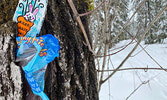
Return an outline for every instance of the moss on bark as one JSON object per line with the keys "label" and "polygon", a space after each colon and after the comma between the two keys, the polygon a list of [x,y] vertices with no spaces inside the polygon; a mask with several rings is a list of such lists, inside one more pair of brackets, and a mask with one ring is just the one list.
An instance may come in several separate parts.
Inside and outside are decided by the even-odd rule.
{"label": "moss on bark", "polygon": [[18,0],[0,0],[1,4],[0,2],[0,24],[7,22],[12,20],[16,7],[18,3]]}

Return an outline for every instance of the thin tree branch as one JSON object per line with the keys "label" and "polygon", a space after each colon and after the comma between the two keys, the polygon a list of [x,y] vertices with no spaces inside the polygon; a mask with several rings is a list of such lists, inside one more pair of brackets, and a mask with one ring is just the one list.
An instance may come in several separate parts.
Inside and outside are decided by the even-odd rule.
{"label": "thin tree branch", "polygon": [[[139,5],[135,12],[133,14],[123,27],[124,28],[126,28],[127,27],[129,23],[138,11],[144,3],[145,2],[148,0],[143,0]],[[111,43],[112,41],[112,43],[120,36],[123,31],[123,29],[113,38],[115,39],[112,39]]]}
{"label": "thin tree branch", "polygon": [[146,81],[144,81],[135,89],[134,90],[126,99],[127,100],[139,89],[142,85],[148,84],[149,86],[150,81],[159,75],[158,73],[157,75],[156,75],[153,77]]}
{"label": "thin tree branch", "polygon": [[99,9],[106,1],[107,0],[103,0],[102,3],[93,10],[82,14],[79,14],[80,18],[82,16],[88,15]]}
{"label": "thin tree branch", "polygon": [[[110,74],[112,75],[109,75],[107,79],[106,78],[103,82],[103,72],[101,73],[101,77],[99,83],[99,84],[98,88],[99,86],[98,91],[99,92],[101,88],[101,86],[104,82],[108,80],[108,78],[109,78],[113,75],[112,74],[114,74],[116,71],[112,73]],[[143,5],[146,0],[144,0],[139,6],[138,8],[128,21],[125,25],[124,28],[127,26],[131,19],[132,19],[139,9],[139,7]],[[131,54],[130,53],[128,57],[127,55],[127,59],[126,57],[125,59],[120,65],[118,68],[119,69],[124,63],[126,61],[133,52],[132,50]],[[118,39],[117,38],[123,31],[123,29],[121,30],[122,32],[121,32],[113,39],[111,43],[114,41],[116,40],[114,39]],[[106,57],[107,56],[104,56],[103,60],[104,58],[103,62],[104,64],[104,61]],[[102,70],[104,70],[104,67],[106,66],[102,66]],[[134,50],[136,49],[138,45],[137,45],[135,49]],[[105,55],[107,54],[103,54]],[[136,34],[136,36],[137,36],[137,35]]]}
{"label": "thin tree branch", "polygon": [[[115,48],[114,48],[110,50],[107,51],[111,51],[109,52],[114,51],[122,48],[126,46],[128,44],[125,44],[119,47]],[[132,44],[136,43],[136,41],[135,41],[130,44]],[[132,35],[132,37],[133,37],[133,36]]]}
{"label": "thin tree branch", "polygon": [[94,52],[91,47],[90,42],[89,42],[87,34],[85,30],[82,22],[80,18],[80,16],[78,16],[78,13],[74,5],[72,0],[68,0],[68,2],[73,12],[76,17],[77,22],[78,22],[81,29],[83,33],[85,39],[88,46],[90,52],[91,51],[94,55]]}
{"label": "thin tree branch", "polygon": [[[160,68],[164,69],[153,57],[149,54],[141,44],[138,45],[142,48],[141,52],[143,49],[145,53],[157,64]],[[129,33],[131,32],[127,31],[124,27],[123,29],[132,37],[134,37]],[[136,38],[135,41],[137,42]],[[167,70],[163,70],[166,71],[167,73]],[[139,30],[138,31],[139,33]],[[139,51],[139,53],[140,53],[140,52]],[[132,57],[132,56],[131,55],[131,57]]]}
{"label": "thin tree branch", "polygon": [[122,66],[127,60],[136,49],[140,43],[144,38],[146,34],[150,29],[152,26],[159,18],[167,8],[167,6],[165,7],[164,7],[156,17],[149,25],[145,30],[142,36],[136,45],[132,50],[127,56],[116,69],[116,70],[112,72],[114,73],[110,73],[112,74],[105,79],[105,80],[100,83],[101,84],[103,84],[105,82],[117,72],[117,70],[121,68]]}
{"label": "thin tree branch", "polygon": [[[100,40],[101,42],[99,43],[101,43],[99,48],[96,54],[97,55],[99,55],[100,51],[102,47],[102,39]],[[111,27],[113,26],[113,23],[116,19],[117,15],[116,14],[111,22],[111,25],[108,26]],[[108,33],[111,34],[111,33],[112,32]],[[115,14],[115,9],[114,12]],[[109,9],[108,8],[108,10],[109,10]],[[109,29],[110,29],[110,28],[109,27]],[[111,36],[110,35],[110,37],[111,37]],[[110,40],[109,39],[109,41],[110,41]]]}
{"label": "thin tree branch", "polygon": [[[135,39],[139,33],[139,31],[138,31],[135,37],[132,38],[131,42],[126,45],[116,52],[114,52],[114,53],[102,56],[95,56],[98,57],[104,57],[114,55],[120,52],[126,48],[131,44],[132,44]],[[139,30],[139,29],[138,28],[138,30]]]}
{"label": "thin tree branch", "polygon": [[131,42],[129,43],[119,50],[111,54],[100,56],[95,56],[98,57],[104,57],[114,55],[122,51],[126,48],[132,43],[133,43],[133,42],[135,38],[136,37],[132,38]]}
{"label": "thin tree branch", "polygon": [[145,82],[142,82],[131,94],[125,99],[128,100],[139,88],[143,85],[149,83],[149,80]]}
{"label": "thin tree branch", "polygon": [[[107,15],[106,11],[107,13],[106,9],[107,11],[106,6],[107,8],[106,3],[105,1],[104,10],[104,15],[105,19],[104,22],[104,26],[103,30],[104,28],[103,34],[105,34],[105,42],[104,55],[108,54],[107,53],[107,49],[108,51],[109,44],[107,43],[108,39],[107,27],[108,25],[107,19]],[[102,70],[104,70],[106,63],[106,57],[104,57],[103,60]],[[103,79],[103,72],[102,72],[100,77],[100,81],[99,81],[100,83]],[[99,92],[101,88],[101,86],[99,83],[98,90]]]}
{"label": "thin tree branch", "polygon": [[[134,57],[143,51],[145,50],[142,50],[144,49],[149,45],[144,46],[146,47],[142,47],[144,48],[142,49],[140,51],[135,54],[130,56],[130,57]],[[140,44],[139,46],[141,46]]]}
{"label": "thin tree branch", "polygon": [[[143,71],[148,70],[161,70],[159,71],[163,70],[167,70],[167,69],[157,68],[149,68],[144,67],[140,68],[127,68],[119,69],[116,71],[123,71],[136,70],[145,70]],[[99,72],[105,72],[114,71],[117,69],[113,69],[109,70],[96,70]]]}

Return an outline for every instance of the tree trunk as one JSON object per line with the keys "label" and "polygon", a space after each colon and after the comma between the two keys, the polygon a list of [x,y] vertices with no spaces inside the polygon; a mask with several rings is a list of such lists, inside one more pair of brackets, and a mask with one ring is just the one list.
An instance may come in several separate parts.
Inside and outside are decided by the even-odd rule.
{"label": "tree trunk", "polygon": [[[41,31],[40,35],[48,34],[52,34],[58,38],[60,43],[61,48],[60,53],[60,57],[56,58],[54,61],[49,64],[46,73],[45,92],[51,100],[98,100],[97,83],[97,78],[95,66],[94,62],[94,58],[91,52],[89,51],[87,46],[82,43],[86,42],[73,13],[67,1],[68,0],[48,0],[47,14]],[[24,77],[24,75],[20,67],[14,64],[15,58],[15,52],[14,52],[16,44],[15,41],[15,37],[17,28],[16,27],[16,23],[11,22],[12,18],[11,15],[13,15],[17,4],[18,0],[14,0],[2,1],[0,0],[2,3],[0,7],[2,7],[0,13],[0,29],[0,100],[30,100],[38,100],[39,97],[33,95]],[[87,0],[73,0],[74,3],[79,13],[83,13],[88,11],[88,5]],[[81,18],[90,42],[91,40],[88,27],[89,25],[89,16],[85,16]]]}

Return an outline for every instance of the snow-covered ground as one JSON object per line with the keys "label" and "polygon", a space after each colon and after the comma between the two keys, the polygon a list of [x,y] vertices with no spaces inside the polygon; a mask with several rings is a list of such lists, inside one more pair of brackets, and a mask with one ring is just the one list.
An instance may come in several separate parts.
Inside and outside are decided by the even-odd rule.
{"label": "snow-covered ground", "polygon": [[[118,72],[111,77],[110,80],[104,83],[101,88],[100,95],[99,93],[100,100],[126,100],[126,99],[136,88],[140,86],[140,87],[134,94],[130,96],[128,100],[167,100],[167,73],[163,70],[159,71],[155,70],[150,70],[146,71],[142,70],[130,70],[126,71],[122,71]],[[136,67],[161,68],[143,51],[140,50],[142,50],[139,46],[131,56],[136,55],[134,57],[130,57],[121,68],[138,68]],[[144,45],[144,43],[141,43],[143,47],[148,46],[145,48],[150,55],[159,63],[162,67],[167,68],[167,39],[164,44],[160,44]],[[134,43],[130,45],[126,48],[126,49],[120,52],[115,55],[109,56],[111,57],[112,65],[111,62],[108,67],[107,64],[105,68],[109,67],[109,69],[113,69],[113,67],[116,68],[128,54],[133,48],[136,44]],[[117,48],[130,42],[130,40],[125,40],[127,41],[122,41],[116,45],[115,46],[114,48]],[[104,78],[105,78],[112,72],[105,72]],[[141,85],[141,83],[150,80],[148,84]],[[137,52],[141,51],[139,54],[135,55]],[[111,53],[115,52],[116,51],[112,51]],[[102,64],[102,59],[101,62]]]}

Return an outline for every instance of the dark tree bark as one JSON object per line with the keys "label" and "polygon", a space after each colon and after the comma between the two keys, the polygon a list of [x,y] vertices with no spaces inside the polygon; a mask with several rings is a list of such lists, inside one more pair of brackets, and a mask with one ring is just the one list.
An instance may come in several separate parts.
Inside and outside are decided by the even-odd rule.
{"label": "dark tree bark", "polygon": [[[47,13],[40,35],[48,34],[52,34],[59,39],[61,48],[60,53],[60,57],[56,58],[54,61],[49,64],[46,73],[45,92],[51,100],[98,100],[96,73],[93,55],[83,43],[85,40],[73,13],[67,1],[68,0],[48,0],[48,7]],[[32,94],[30,89],[27,84],[25,80],[24,75],[20,67],[14,64],[15,58],[15,54],[14,49],[16,45],[15,40],[15,36],[17,28],[16,27],[17,24],[12,22],[12,17],[11,17],[14,13],[18,0],[8,0],[9,2],[1,0],[0,7],[4,6],[5,8],[1,8],[0,15],[0,47],[0,99],[9,100],[36,100],[40,99],[40,98]],[[87,12],[89,4],[88,5],[87,0],[73,0],[76,7],[79,13]],[[88,25],[89,27],[89,16],[85,16],[81,18],[82,21],[90,41],[91,41],[89,30]],[[9,3],[11,7],[9,7],[5,12],[6,7],[5,5],[9,5],[7,4]],[[22,84],[23,81],[23,86]]]}

